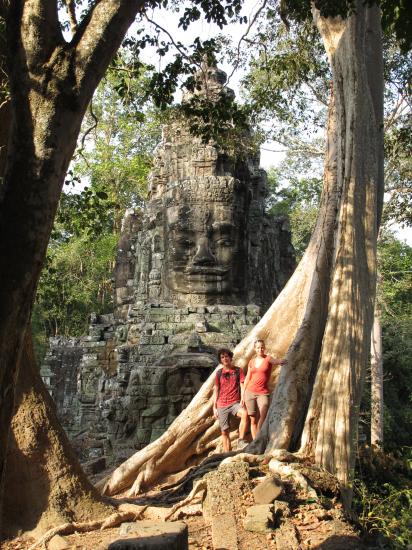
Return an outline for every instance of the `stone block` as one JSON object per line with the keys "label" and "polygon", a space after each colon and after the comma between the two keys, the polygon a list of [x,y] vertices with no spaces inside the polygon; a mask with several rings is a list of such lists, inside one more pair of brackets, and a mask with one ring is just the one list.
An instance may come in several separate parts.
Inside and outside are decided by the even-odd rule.
{"label": "stone block", "polygon": [[140,354],[143,355],[156,355],[158,356],[165,351],[166,351],[162,346],[156,345],[141,345],[139,349]]}
{"label": "stone block", "polygon": [[[235,314],[237,313],[237,309],[236,306],[230,305],[218,305],[217,307],[217,311],[220,312],[227,314]],[[243,311],[243,306],[242,309]]]}
{"label": "stone block", "polygon": [[70,548],[70,544],[68,543],[66,539],[65,539],[59,535],[56,535],[52,537],[52,539],[48,542],[47,546],[48,550],[64,550]]}
{"label": "stone block", "polygon": [[298,539],[297,532],[296,528],[293,523],[289,520],[276,529],[275,533],[276,535],[276,548],[280,548],[283,550],[297,550],[301,547]]}
{"label": "stone block", "polygon": [[99,457],[88,461],[83,464],[83,468],[86,473],[90,475],[93,475],[98,473],[102,471],[106,468],[106,459],[103,455]]}
{"label": "stone block", "polygon": [[85,336],[82,338],[83,342],[96,342],[100,341],[101,338],[101,331],[99,331],[100,333],[95,335],[90,335]]}
{"label": "stone block", "polygon": [[148,506],[144,511],[144,516],[145,520],[150,520],[154,521],[158,520],[165,521],[166,516],[170,514],[170,507],[166,507]]}
{"label": "stone block", "polygon": [[188,550],[188,527],[182,522],[172,522],[143,520],[131,523],[123,523],[119,530],[119,536],[127,538],[111,542],[108,547],[109,550]]}
{"label": "stone block", "polygon": [[188,335],[186,334],[174,334],[169,337],[168,342],[172,344],[182,345],[187,343],[188,339]]}
{"label": "stone block", "polygon": [[283,491],[283,485],[275,476],[271,476],[266,478],[261,482],[253,489],[253,493],[254,499],[256,504],[269,504],[279,497]]}
{"label": "stone block", "polygon": [[274,510],[275,522],[276,526],[280,525],[280,523],[291,516],[291,511],[289,506],[287,502],[284,502],[279,500],[275,500],[274,503]]}
{"label": "stone block", "polygon": [[136,430],[135,438],[135,442],[139,444],[148,444],[150,441],[151,434],[151,430],[150,428],[146,429],[142,428],[140,428]]}
{"label": "stone block", "polygon": [[172,306],[167,308],[166,307],[162,307],[152,308],[150,311],[150,315],[154,314],[157,315],[169,315],[174,314],[174,309]]}
{"label": "stone block", "polygon": [[162,428],[155,428],[157,429],[153,429],[151,433],[150,443],[156,440],[164,433],[165,429],[166,428],[160,429]]}
{"label": "stone block", "polygon": [[255,316],[255,317],[258,316],[260,317],[261,313],[261,309],[258,305],[252,304],[248,304],[246,307],[247,313],[248,315]]}
{"label": "stone block", "polygon": [[163,416],[167,414],[167,408],[166,404],[162,403],[161,403],[150,407],[142,412],[142,417],[151,417],[158,418]]}
{"label": "stone block", "polygon": [[[263,533],[271,532],[274,526],[273,505],[269,504],[259,504],[248,508],[246,516],[243,521],[244,529],[250,531],[254,532]],[[282,546],[278,548],[283,548]]]}

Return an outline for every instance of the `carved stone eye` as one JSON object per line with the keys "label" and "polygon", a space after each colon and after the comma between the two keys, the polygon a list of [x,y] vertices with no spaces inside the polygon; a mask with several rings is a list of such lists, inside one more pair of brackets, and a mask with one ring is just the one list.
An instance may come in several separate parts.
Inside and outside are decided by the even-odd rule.
{"label": "carved stone eye", "polygon": [[177,241],[180,247],[184,248],[188,248],[192,247],[195,243],[191,240],[186,238],[182,238]]}
{"label": "carved stone eye", "polygon": [[234,244],[232,240],[228,238],[222,238],[215,241],[215,243],[216,245],[224,247],[233,247]]}

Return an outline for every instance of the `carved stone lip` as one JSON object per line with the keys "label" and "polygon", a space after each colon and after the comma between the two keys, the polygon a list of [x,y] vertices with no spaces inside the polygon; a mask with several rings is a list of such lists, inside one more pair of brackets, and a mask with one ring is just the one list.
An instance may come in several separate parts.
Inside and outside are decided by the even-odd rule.
{"label": "carved stone lip", "polygon": [[215,267],[192,267],[192,268],[185,270],[185,274],[190,277],[205,276],[219,276],[221,277],[227,274],[229,270],[221,268]]}

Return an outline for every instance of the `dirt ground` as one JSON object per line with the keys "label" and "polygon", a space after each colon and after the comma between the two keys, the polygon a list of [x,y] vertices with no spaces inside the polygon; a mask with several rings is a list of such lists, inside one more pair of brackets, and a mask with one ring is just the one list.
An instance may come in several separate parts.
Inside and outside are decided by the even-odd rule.
{"label": "dirt ground", "polygon": [[[288,521],[293,524],[299,543],[293,550],[319,549],[326,550],[347,550],[368,548],[362,541],[355,529],[345,520],[341,505],[335,501],[325,499],[319,503],[302,499],[292,486],[285,486],[285,492],[281,497],[283,501],[287,502],[291,511],[291,516]],[[241,512],[236,520],[239,550],[286,550],[276,545],[276,530],[265,534],[249,532],[244,529],[242,520],[246,513],[246,508],[254,503],[253,494],[249,491],[243,495],[242,500]],[[71,550],[98,550],[106,548],[109,543],[124,537],[119,537],[119,527],[109,529],[62,536]],[[183,514],[176,519],[187,523],[189,534],[189,549],[208,550],[213,550],[211,527],[205,523],[202,515],[188,516]],[[25,539],[20,537],[9,541],[4,541],[2,546],[3,550],[28,550],[36,541],[32,539]],[[146,497],[151,501],[157,496],[155,491]],[[136,503],[141,504],[145,499],[144,494]],[[49,545],[36,547],[47,549]]]}

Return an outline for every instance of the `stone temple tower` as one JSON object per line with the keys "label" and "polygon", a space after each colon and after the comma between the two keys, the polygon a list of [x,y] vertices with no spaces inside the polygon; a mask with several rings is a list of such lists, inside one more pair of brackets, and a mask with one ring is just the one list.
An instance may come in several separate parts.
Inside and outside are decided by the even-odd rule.
{"label": "stone temple tower", "polygon": [[[94,456],[100,452],[119,460],[158,437],[188,403],[216,364],[216,351],[221,347],[234,347],[249,331],[279,293],[293,271],[295,263],[287,218],[269,216],[264,210],[267,193],[266,172],[259,168],[259,155],[239,150],[231,153],[222,150],[213,142],[204,143],[190,133],[188,122],[180,119],[164,125],[161,142],[155,151],[153,167],[149,182],[149,197],[143,214],[127,210],[123,223],[114,274],[114,312],[112,316],[93,316],[89,336],[83,338],[84,352],[75,374],[79,397],[66,400],[71,409],[60,411],[71,433],[87,430],[93,433],[93,441],[103,441],[93,452]],[[215,67],[204,67],[199,77],[200,85],[196,93],[207,94],[212,98],[220,93],[234,93],[225,89],[226,74]],[[51,350],[43,368],[49,378],[57,375],[64,362],[59,366],[59,346]]]}
{"label": "stone temple tower", "polygon": [[[211,142],[206,143],[190,134],[189,126],[180,120],[164,126],[162,140],[155,152],[154,168],[150,176],[149,200],[143,217],[138,221],[129,212],[124,225],[129,236],[122,241],[128,251],[120,250],[115,273],[115,297],[118,316],[125,318],[132,303],[167,302],[177,306],[222,304],[243,305],[252,303],[265,308],[271,303],[284,285],[294,267],[293,251],[290,246],[289,231],[285,219],[274,218],[265,214],[265,199],[267,195],[266,172],[259,168],[259,156],[238,150],[231,156]],[[198,93],[216,94],[223,90],[226,79],[225,73],[216,67],[204,69],[202,87]]]}

